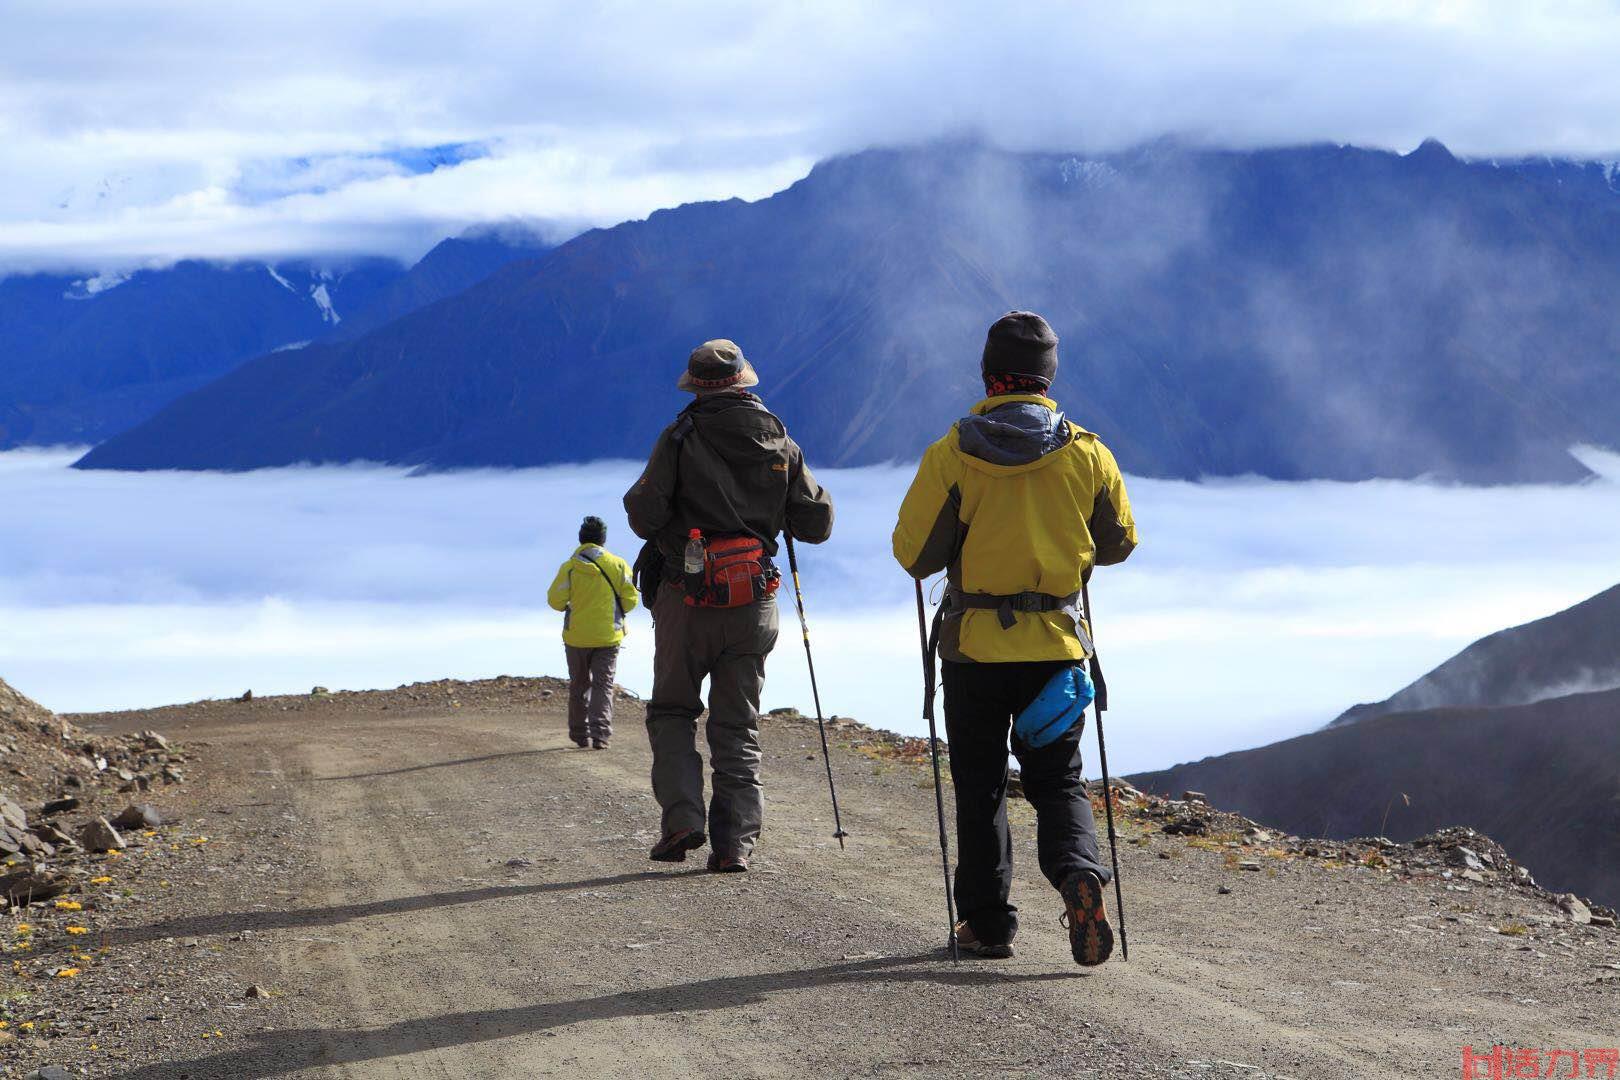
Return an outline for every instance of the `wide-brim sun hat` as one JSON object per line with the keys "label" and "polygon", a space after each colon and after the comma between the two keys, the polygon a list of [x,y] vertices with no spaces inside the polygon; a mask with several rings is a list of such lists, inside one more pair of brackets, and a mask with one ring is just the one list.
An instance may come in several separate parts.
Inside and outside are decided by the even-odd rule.
{"label": "wide-brim sun hat", "polygon": [[739,346],[727,339],[715,339],[706,342],[694,349],[689,357],[687,368],[678,381],[678,389],[695,393],[710,390],[745,388],[758,385],[759,379],[752,365],[744,356]]}

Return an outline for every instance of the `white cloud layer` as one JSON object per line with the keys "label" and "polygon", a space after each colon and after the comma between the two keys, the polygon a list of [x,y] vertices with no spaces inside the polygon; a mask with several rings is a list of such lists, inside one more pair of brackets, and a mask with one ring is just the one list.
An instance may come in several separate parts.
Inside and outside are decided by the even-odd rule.
{"label": "white cloud layer", "polygon": [[[626,463],[408,478],[398,470],[369,467],[270,470],[242,475],[72,472],[60,450],[0,453],[0,676],[58,710],[83,710],[326,687],[360,689],[426,679],[563,671],[558,618],[544,607],[544,591],[586,512],[609,520],[610,546],[631,557],[636,549],[618,506],[637,469]],[[1156,767],[1290,735],[1321,725],[1351,703],[1383,698],[1480,635],[1557,610],[1612,585],[1620,575],[1620,458],[1593,451],[1586,458],[1606,479],[1576,487],[1458,488],[1403,482],[1131,481],[1144,544],[1126,566],[1101,570],[1094,584],[1099,636],[1114,698],[1108,733],[1120,772]],[[886,467],[823,473],[840,509],[832,542],[801,553],[825,708],[913,734],[922,730],[915,616],[909,582],[888,556],[888,534],[910,470]],[[766,705],[809,706],[810,694],[791,610],[784,604],[784,635],[769,667]],[[625,684],[645,694],[650,685],[650,623],[637,612],[620,671]]]}
{"label": "white cloud layer", "polygon": [[[663,4],[405,0],[387,5],[291,1],[269,5],[96,0],[75,5],[9,4],[0,58],[0,267],[67,263],[80,268],[178,256],[363,251],[413,256],[436,234],[465,224],[520,216],[604,224],[698,197],[761,196],[786,184],[819,156],[870,145],[978,131],[1014,147],[1105,150],[1167,133],[1236,146],[1321,139],[1406,149],[1433,133],[1463,153],[1605,155],[1620,149],[1619,10],[1601,0],[1404,2],[1393,0],[1228,4],[1167,0],[1140,4],[1036,2],[989,6],[964,1],[763,5],[727,0]],[[476,143],[485,155],[428,172],[380,157],[394,150]],[[305,161],[319,160],[326,185],[310,191]]]}

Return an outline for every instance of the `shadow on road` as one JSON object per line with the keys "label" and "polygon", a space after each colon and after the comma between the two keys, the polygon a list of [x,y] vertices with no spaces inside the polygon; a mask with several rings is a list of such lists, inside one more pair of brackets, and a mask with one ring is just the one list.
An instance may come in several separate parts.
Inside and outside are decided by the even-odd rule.
{"label": "shadow on road", "polygon": [[433,762],[387,770],[335,776],[316,776],[289,778],[301,782],[325,782],[358,780],[394,776],[435,769],[477,764],[498,760],[564,751],[580,752],[576,748],[560,746],[479,756],[442,762]]}
{"label": "shadow on road", "polygon": [[645,881],[678,880],[707,874],[701,868],[679,872],[645,871],[574,881],[492,886],[488,887],[326,907],[209,914],[182,917],[144,926],[109,931],[108,943],[113,945],[136,943],[172,937],[200,937],[248,931],[327,927],[362,918],[409,913],[431,909],[555,892],[612,887]]}
{"label": "shadow on road", "polygon": [[183,1063],[171,1062],[143,1067],[122,1074],[122,1080],[171,1080],[180,1073],[197,1080],[206,1077],[257,1080],[319,1066],[344,1065],[534,1033],[580,1023],[652,1015],[710,1012],[763,1003],[769,994],[812,989],[833,984],[931,982],[955,986],[1001,985],[1085,978],[1082,972],[1009,973],[943,964],[937,952],[751,975],[719,977],[670,986],[519,1007],[452,1013],[405,1021],[370,1030],[296,1029],[255,1034],[256,1044]]}

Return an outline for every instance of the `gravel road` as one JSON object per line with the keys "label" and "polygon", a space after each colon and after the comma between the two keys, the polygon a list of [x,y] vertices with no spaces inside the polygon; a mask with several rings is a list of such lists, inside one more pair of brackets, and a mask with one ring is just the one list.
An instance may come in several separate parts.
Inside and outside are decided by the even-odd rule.
{"label": "gravel road", "polygon": [[[118,1074],[130,1080],[285,1077],[860,1077],[913,1076],[1128,1077],[1455,1077],[1463,1045],[1590,1049],[1620,1044],[1620,935],[1567,924],[1525,895],[1278,858],[1259,873],[1233,869],[1231,859],[1129,819],[1123,851],[1132,959],[1085,972],[1071,963],[1054,894],[1035,872],[1032,815],[1015,806],[1023,926],[1014,960],[948,962],[931,784],[924,768],[862,753],[858,729],[840,728],[835,760],[850,848],[837,848],[813,723],[775,718],[765,724],[767,828],[750,875],[706,875],[700,859],[672,869],[645,861],[658,826],[639,702],[621,701],[618,734],[608,752],[577,751],[566,738],[555,682],[509,681],[188,706],[74,719],[105,731],[158,727],[201,749],[211,798],[228,791],[237,810],[218,826],[214,847],[249,846],[277,875],[214,875],[181,913],[115,934],[114,947],[169,939],[217,942],[248,932],[254,948],[233,961],[240,981],[274,988],[275,998],[254,1020],[209,1040],[178,1040]],[[1496,932],[1510,918],[1526,924],[1520,937]]]}

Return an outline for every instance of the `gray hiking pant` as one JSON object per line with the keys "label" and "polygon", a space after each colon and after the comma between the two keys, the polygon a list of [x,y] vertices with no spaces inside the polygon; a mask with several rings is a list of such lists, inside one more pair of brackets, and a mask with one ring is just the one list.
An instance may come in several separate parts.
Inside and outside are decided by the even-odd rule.
{"label": "gray hiking pant", "polygon": [[619,647],[613,646],[591,649],[565,646],[570,682],[568,708],[569,737],[577,743],[589,739],[607,740],[611,737],[615,678]]}
{"label": "gray hiking pant", "polygon": [[661,807],[663,835],[686,829],[705,830],[702,759],[696,747],[696,721],[703,711],[702,683],[710,679],[709,712],[706,727],[712,773],[712,792],[706,828],[714,852],[747,856],[761,831],[763,804],[760,776],[759,708],[766,660],[778,638],[778,612],[775,600],[729,609],[687,607],[678,585],[660,588],[654,608],[655,630],[654,684],[647,709],[647,726],[653,754],[652,781],[654,794]]}

